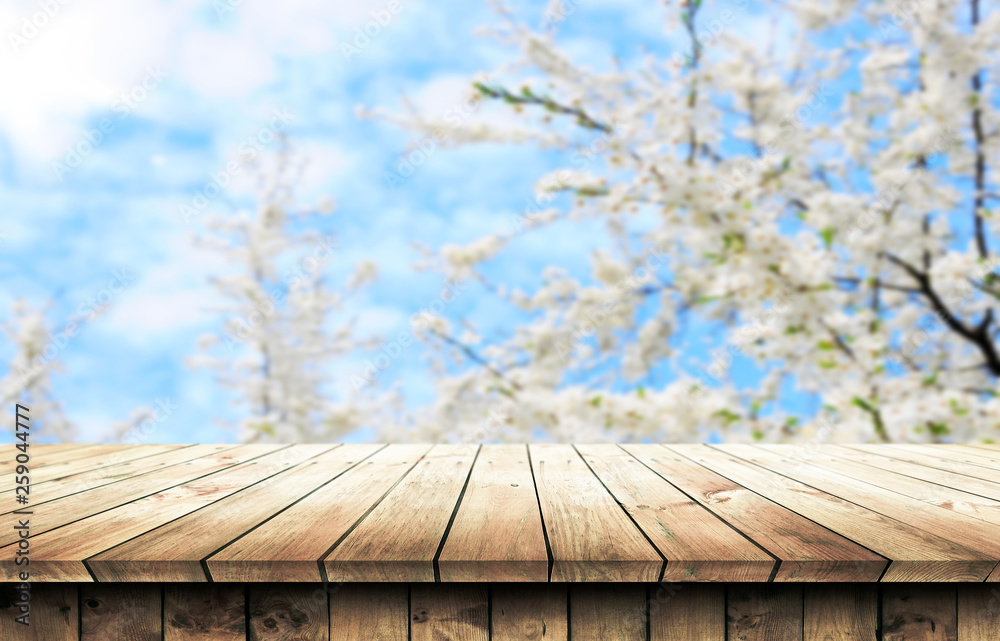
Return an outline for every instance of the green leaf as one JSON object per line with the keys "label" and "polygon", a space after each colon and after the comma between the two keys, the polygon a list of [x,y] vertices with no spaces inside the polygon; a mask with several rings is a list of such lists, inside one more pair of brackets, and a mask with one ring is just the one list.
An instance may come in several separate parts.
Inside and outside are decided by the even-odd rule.
{"label": "green leaf", "polygon": [[866,400],[859,397],[854,397],[852,400],[852,404],[870,413],[874,413],[876,411],[874,407]]}
{"label": "green leaf", "polygon": [[950,433],[950,429],[948,428],[947,424],[938,422],[928,423],[928,428],[933,435],[940,436],[946,435]]}
{"label": "green leaf", "polygon": [[817,363],[819,367],[829,370],[837,367],[837,362],[828,360],[824,360]]}
{"label": "green leaf", "polygon": [[827,227],[820,231],[820,235],[824,242],[825,247],[828,249],[831,247],[833,239],[836,234],[836,229],[831,227]]}
{"label": "green leaf", "polygon": [[836,346],[834,342],[827,340],[821,340],[817,342],[817,347],[821,350],[826,351],[830,351],[835,350]]}
{"label": "green leaf", "polygon": [[601,403],[602,399],[602,395],[597,395],[591,399],[590,404],[594,407],[599,407]]}
{"label": "green leaf", "polygon": [[715,415],[720,417],[724,420],[726,427],[741,419],[739,415],[727,409],[723,409],[716,412],[715,411]]}
{"label": "green leaf", "polygon": [[761,430],[757,429],[752,432],[753,439],[756,441],[760,441],[764,439],[764,434]]}
{"label": "green leaf", "polygon": [[640,385],[640,386],[637,387],[637,396],[640,398],[645,398],[646,395],[644,387]]}

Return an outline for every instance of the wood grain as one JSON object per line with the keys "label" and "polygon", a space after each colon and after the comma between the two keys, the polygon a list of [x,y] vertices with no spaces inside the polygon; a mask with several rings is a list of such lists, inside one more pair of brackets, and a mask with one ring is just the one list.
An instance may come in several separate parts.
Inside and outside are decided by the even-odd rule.
{"label": "wood grain", "polygon": [[1000,454],[977,448],[954,444],[933,445],[929,444],[908,444],[905,449],[951,460],[990,468],[994,470],[1000,470]]}
{"label": "wood grain", "polygon": [[161,588],[157,586],[129,586],[114,584],[91,584],[80,586],[81,620],[81,641],[160,641],[162,637],[162,615]]}
{"label": "wood grain", "polygon": [[982,581],[994,567],[995,561],[985,554],[849,501],[814,488],[708,446],[691,446],[684,450],[691,458],[721,474],[738,478],[741,484],[860,544],[892,561],[882,579],[888,581]]}
{"label": "wood grain", "polygon": [[[324,565],[330,581],[376,580],[381,581],[434,581],[433,561],[469,476],[478,448],[472,445],[436,445],[385,497],[325,558]],[[401,527],[401,515],[406,515],[406,527]]]}
{"label": "wood grain", "polygon": [[166,584],[164,588],[164,641],[246,641],[245,590],[243,586],[230,584],[196,585]]}
{"label": "wood grain", "polygon": [[962,474],[941,470],[910,462],[858,450],[843,446],[825,446],[823,451],[835,457],[861,463],[874,468],[895,473],[913,478],[921,479],[948,488],[952,488],[994,500],[1000,500],[1000,483],[986,481]]}
{"label": "wood grain", "polygon": [[489,631],[487,586],[478,584],[456,585],[433,585],[414,584],[411,589],[410,628],[412,641],[489,641]]}
{"label": "wood grain", "polygon": [[61,584],[43,583],[30,585],[28,589],[28,625],[18,623],[15,619],[23,615],[20,584],[0,584],[0,639],[26,641],[79,641],[78,587],[72,584]]}
{"label": "wood grain", "polygon": [[389,445],[339,477],[315,491],[207,559],[207,565],[215,581],[320,581],[319,562],[323,555],[369,511],[421,458],[431,447],[426,445]]}
{"label": "wood grain", "polygon": [[747,585],[733,584],[728,587],[727,601],[728,605],[727,619],[728,637],[731,641],[801,641],[803,637],[803,590],[802,586],[782,585]]}
{"label": "wood grain", "polygon": [[[483,445],[472,472],[463,498],[438,561],[441,581],[548,581],[548,554],[526,445]],[[491,532],[490,536],[483,536],[483,532]]]}
{"label": "wood grain", "polygon": [[926,466],[935,469],[953,472],[996,483],[1000,483],[1000,471],[992,468],[973,464],[959,460],[953,460],[937,450],[929,450],[917,449],[904,445],[852,445],[846,447],[865,452],[885,456]]}
{"label": "wood grain", "polygon": [[774,578],[776,582],[801,581],[877,581],[888,564],[887,559],[771,500],[773,496],[765,497],[688,458],[706,450],[672,446],[668,449],[659,446],[631,445],[623,447],[682,490],[780,559],[781,563]]}
{"label": "wood grain", "polygon": [[309,584],[261,584],[249,586],[249,604],[248,641],[329,641],[330,623],[326,593]]}
{"label": "wood grain", "polygon": [[36,580],[65,580],[84,581],[91,580],[85,564],[77,559],[86,559],[134,537],[219,500],[273,475],[314,455],[327,446],[295,445],[284,449],[273,449],[267,454],[195,480],[190,481],[47,532],[31,537],[31,564]]}
{"label": "wood grain", "polygon": [[340,585],[329,597],[330,621],[330,641],[408,641],[409,627],[408,586],[404,584],[382,584],[357,583]]}
{"label": "wood grain", "polygon": [[322,451],[327,446],[316,446],[321,453],[265,480],[109,549],[88,559],[87,563],[99,581],[175,581],[198,582],[207,580],[200,562],[277,513],[338,476],[378,450],[380,446],[355,444]]}
{"label": "wood grain", "polygon": [[568,641],[568,598],[566,584],[532,585],[495,584],[491,589],[492,619],[492,641]]}
{"label": "wood grain", "polygon": [[663,584],[650,587],[649,600],[650,626],[650,641],[725,641],[726,631],[726,604],[725,585],[685,584]]}
{"label": "wood grain", "polygon": [[70,495],[86,491],[142,475],[154,471],[165,469],[175,465],[221,452],[218,445],[195,445],[193,446],[174,449],[163,453],[151,455],[132,460],[126,460],[81,472],[40,484],[33,484],[31,492],[32,505],[36,505]]}
{"label": "wood grain", "polygon": [[957,633],[959,641],[975,639],[1000,639],[1000,587],[980,584],[964,584],[957,586]]}
{"label": "wood grain", "polygon": [[570,634],[573,641],[645,641],[647,622],[647,603],[646,586],[638,584],[571,584],[569,588],[570,612]]}
{"label": "wood grain", "polygon": [[[996,525],[1000,522],[998,502],[953,490],[947,491],[936,489],[934,485],[886,472],[862,470],[857,477],[852,479],[848,463],[830,466],[811,459],[807,461],[790,457],[756,446],[732,445],[718,448],[816,488],[841,497],[850,497],[851,501],[890,517],[934,532],[943,537],[987,554],[996,560],[1000,560],[1000,539]],[[963,503],[972,514],[968,514],[959,508]]]}
{"label": "wood grain", "polygon": [[578,445],[577,449],[593,472],[667,560],[663,581],[767,581],[776,563],[775,558],[645,466],[623,449],[615,445]]}
{"label": "wood grain", "polygon": [[[99,449],[100,453],[80,460],[73,460],[37,468],[29,463],[30,476],[32,488],[43,487],[45,483],[64,478],[90,470],[100,469],[132,460],[136,460],[183,448],[179,445],[140,445],[125,449],[114,450],[109,447],[105,450]],[[0,483],[0,496],[14,492],[17,485],[14,474],[4,474]]]}
{"label": "wood grain", "polygon": [[804,593],[803,613],[804,627],[804,641],[876,641],[876,633],[878,625],[878,599],[877,586],[851,586],[829,585],[803,585]]}
{"label": "wood grain", "polygon": [[883,587],[883,641],[957,641],[956,586],[922,585],[912,584],[908,585],[887,586]]}
{"label": "wood grain", "polygon": [[621,581],[652,582],[659,578],[664,563],[661,556],[649,543],[570,445],[533,445],[529,446],[536,485],[553,558],[552,581]]}
{"label": "wood grain", "polygon": [[[230,449],[220,446],[220,453],[202,457],[192,461],[138,477],[125,485],[111,485],[47,502],[44,509],[40,509],[32,522],[32,534],[37,535],[112,508],[123,505],[185,482],[232,466],[274,450],[274,446],[247,445]],[[18,533],[12,531],[0,531],[0,546],[6,546],[18,541]],[[11,576],[0,570],[0,578]]]}

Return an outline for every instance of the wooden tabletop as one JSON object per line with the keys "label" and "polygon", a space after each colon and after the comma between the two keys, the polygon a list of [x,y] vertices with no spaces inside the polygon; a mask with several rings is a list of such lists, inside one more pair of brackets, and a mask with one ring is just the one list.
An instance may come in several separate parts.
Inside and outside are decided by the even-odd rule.
{"label": "wooden tabletop", "polygon": [[[16,523],[27,519],[31,581],[172,582],[435,582],[685,582],[867,582],[1000,581],[1000,446],[994,445],[382,445],[254,445],[31,445],[28,504],[17,503],[15,446],[0,464],[1,557],[12,560],[25,546]],[[0,580],[16,582],[20,566],[4,561]]]}

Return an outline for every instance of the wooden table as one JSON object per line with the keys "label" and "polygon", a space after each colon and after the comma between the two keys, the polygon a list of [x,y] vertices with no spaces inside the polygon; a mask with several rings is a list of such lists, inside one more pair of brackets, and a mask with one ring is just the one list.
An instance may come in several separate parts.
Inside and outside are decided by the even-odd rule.
{"label": "wooden table", "polygon": [[1000,527],[1000,445],[793,446],[741,445],[345,445],[31,445],[29,504],[16,504],[13,454],[0,462],[1,570],[9,595],[23,567],[13,564],[21,540],[16,521],[28,518],[32,631],[12,622],[16,609],[0,600],[0,639],[294,638],[339,639],[718,639],[875,639],[876,629],[889,641],[1000,639],[1000,585]]}

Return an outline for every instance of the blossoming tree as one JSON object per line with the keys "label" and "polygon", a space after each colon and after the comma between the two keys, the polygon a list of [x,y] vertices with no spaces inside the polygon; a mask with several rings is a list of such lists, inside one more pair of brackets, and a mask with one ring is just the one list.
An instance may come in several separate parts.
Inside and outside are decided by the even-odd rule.
{"label": "blossoming tree", "polygon": [[[454,362],[437,383],[438,397],[408,432],[422,438],[524,441],[543,433],[553,440],[699,440],[714,430],[729,440],[976,440],[997,438],[1000,425],[998,318],[1000,243],[996,163],[1000,150],[996,73],[1000,66],[1000,12],[972,0],[945,0],[886,3],[807,0],[776,6],[786,38],[756,38],[745,29],[755,15],[748,2],[716,3],[697,0],[667,7],[668,34],[683,34],[684,51],[601,72],[575,62],[558,47],[557,26],[571,18],[576,5],[552,2],[541,30],[517,22],[506,7],[498,6],[504,25],[491,33],[519,55],[475,88],[493,107],[465,121],[445,123],[425,114],[388,116],[423,135],[446,131],[449,145],[502,141],[565,152],[564,166],[538,179],[535,209],[519,213],[494,235],[440,248],[434,265],[449,279],[476,279],[522,314],[524,321],[504,339],[486,340],[465,319],[443,318],[424,326],[423,337]],[[488,283],[485,267],[528,236],[565,222],[600,221],[615,249],[592,250],[589,275],[551,264],[532,292]],[[736,385],[730,375],[738,360],[760,372],[752,384]],[[720,331],[710,353],[697,354],[693,346],[709,327]],[[814,398],[815,409],[805,412],[788,398]],[[654,384],[652,374],[666,371],[670,382]],[[569,206],[557,206],[556,196],[569,194]],[[504,109],[518,118],[491,118]]]}
{"label": "blossoming tree", "polygon": [[337,252],[337,237],[322,232],[322,218],[334,212],[332,201],[324,200],[314,206],[302,205],[294,194],[306,161],[283,141],[273,157],[243,159],[257,177],[255,209],[211,216],[206,222],[209,232],[197,238],[202,245],[217,252],[227,266],[211,279],[219,295],[223,331],[205,335],[199,343],[200,354],[190,360],[192,366],[212,369],[223,387],[231,388],[240,417],[241,439],[250,442],[300,442],[334,440],[384,415],[387,400],[358,395],[339,402],[331,380],[333,364],[340,356],[370,345],[354,338],[352,321],[341,318],[346,298],[374,280],[377,274],[374,264],[364,260],[345,283],[329,284],[329,271]]}

